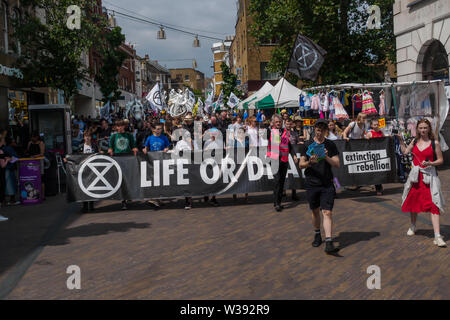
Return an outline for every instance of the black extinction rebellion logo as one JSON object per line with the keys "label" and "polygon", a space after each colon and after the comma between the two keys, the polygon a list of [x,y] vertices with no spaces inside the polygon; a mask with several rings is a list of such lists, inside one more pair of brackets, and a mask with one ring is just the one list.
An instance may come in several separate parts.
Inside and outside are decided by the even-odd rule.
{"label": "black extinction rebellion logo", "polygon": [[161,106],[162,104],[161,99],[161,95],[159,91],[155,92],[153,96],[153,100],[155,104]]}
{"label": "black extinction rebellion logo", "polygon": [[308,70],[312,68],[316,63],[318,59],[318,55],[317,51],[312,48],[307,44],[304,42],[300,42],[296,47],[294,51],[295,58],[300,69],[303,70]]}
{"label": "black extinction rebellion logo", "polygon": [[113,159],[106,156],[99,155],[90,158],[83,162],[78,173],[78,183],[81,190],[87,195],[93,198],[100,199],[109,197],[116,193],[120,189],[122,181],[122,172],[118,163]]}

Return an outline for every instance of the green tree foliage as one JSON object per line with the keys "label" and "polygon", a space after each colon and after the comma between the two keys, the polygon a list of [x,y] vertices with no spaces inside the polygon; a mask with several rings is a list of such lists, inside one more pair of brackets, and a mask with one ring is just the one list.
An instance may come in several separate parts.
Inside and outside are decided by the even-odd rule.
{"label": "green tree foliage", "polygon": [[[264,43],[266,39],[276,39],[279,44],[272,52],[272,58],[267,68],[268,71],[284,73],[287,65],[295,38],[298,33],[308,37],[325,49],[328,53],[319,74],[319,78],[322,83],[331,84],[349,82],[377,82],[382,81],[387,61],[395,63],[395,38],[393,32],[393,0],[252,0],[250,7],[253,22],[251,28],[251,34],[257,39],[257,43]],[[369,15],[366,11],[369,5],[378,5],[381,10],[381,29],[368,30],[366,25]]]}
{"label": "green tree foliage", "polygon": [[[32,87],[48,87],[63,90],[65,99],[68,102],[77,93],[80,86],[80,81],[87,78],[89,69],[81,59],[83,53],[88,54],[89,50],[94,44],[97,45],[101,42],[100,33],[107,25],[107,21],[101,16],[94,13],[95,0],[21,0],[22,8],[30,8],[24,11],[23,17],[14,21],[14,36],[21,44],[21,54],[18,58],[16,65],[21,69],[24,75],[24,85]],[[66,12],[69,5],[78,5],[81,9],[81,29],[70,30],[67,26],[67,21],[69,16]],[[44,19],[37,15],[35,9],[44,14]]]}
{"label": "green tree foliage", "polygon": [[237,87],[237,75],[231,73],[230,69],[227,65],[226,63],[222,63],[221,66],[223,80],[222,89],[224,93],[224,104],[226,105],[229,97],[232,92],[238,97],[242,97],[242,93]]}
{"label": "green tree foliage", "polygon": [[125,52],[119,50],[118,47],[125,41],[125,37],[121,32],[121,27],[115,27],[110,32],[106,32],[105,36],[106,40],[103,47],[98,50],[101,55],[103,64],[95,78],[100,86],[100,90],[104,96],[103,101],[106,102],[109,100],[113,102],[117,101],[120,97],[121,92],[120,92],[117,79],[120,68],[127,56]]}

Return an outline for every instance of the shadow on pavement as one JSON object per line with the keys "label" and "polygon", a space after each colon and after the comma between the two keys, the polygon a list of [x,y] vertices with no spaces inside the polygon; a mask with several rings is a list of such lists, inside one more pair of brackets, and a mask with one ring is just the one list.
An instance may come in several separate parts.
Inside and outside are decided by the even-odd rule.
{"label": "shadow on pavement", "polygon": [[[337,199],[361,198],[374,197],[376,197],[376,191],[374,190],[358,190],[354,191],[342,189],[342,191],[337,194]],[[389,188],[385,188],[383,192],[383,196],[390,195],[402,194],[403,192],[403,186],[398,186],[400,187]],[[367,189],[368,186],[364,186],[366,187],[362,187]],[[386,200],[380,200],[383,201],[388,201]],[[379,199],[381,198],[376,198]]]}
{"label": "shadow on pavement", "polygon": [[65,245],[71,242],[68,239],[78,237],[87,237],[103,235],[113,232],[127,232],[131,229],[141,229],[150,228],[152,224],[146,223],[138,223],[129,222],[125,223],[93,223],[64,230],[58,233],[56,237],[47,244],[52,246]]}
{"label": "shadow on pavement", "polygon": [[380,236],[380,232],[341,232],[338,237],[334,239],[339,242],[339,248],[342,249],[362,241],[369,241],[374,238]]}
{"label": "shadow on pavement", "polygon": [[[245,202],[243,194],[239,194],[237,200],[233,200],[232,195],[228,195],[223,197],[216,197],[220,207],[245,206],[251,206],[255,205],[273,203],[273,196],[271,192],[270,194],[249,194],[248,198],[249,202]],[[306,195],[304,191],[297,192],[297,196],[299,197],[300,201],[291,201],[290,191],[288,191],[287,197],[283,198],[283,204],[286,209],[297,207],[299,205],[306,203]],[[184,198],[182,199],[176,199],[162,200],[163,205],[157,210],[179,210],[184,208]],[[150,205],[145,201],[134,201],[128,204],[128,210],[133,211],[155,211],[154,206]],[[119,201],[104,206],[96,207],[95,211],[88,214],[104,213],[121,211],[121,202]],[[197,208],[216,208],[209,203],[205,203],[202,197],[193,197],[193,206],[191,211]]]}
{"label": "shadow on pavement", "polygon": [[[428,238],[434,238],[434,231],[432,226],[430,226],[430,229],[422,229],[416,230],[415,234],[417,235],[424,236]],[[446,225],[441,225],[440,228],[440,232],[444,240],[449,240],[450,238],[450,226]]]}

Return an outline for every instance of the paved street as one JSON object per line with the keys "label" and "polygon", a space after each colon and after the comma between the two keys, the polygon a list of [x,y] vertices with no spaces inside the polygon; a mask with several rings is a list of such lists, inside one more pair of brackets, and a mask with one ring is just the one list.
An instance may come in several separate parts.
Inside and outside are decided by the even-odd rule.
{"label": "paved street", "polygon": [[[97,212],[81,215],[79,204],[67,204],[63,196],[49,198],[44,204],[34,207],[8,207],[1,212],[11,220],[0,224],[0,298],[7,299],[450,299],[450,257],[448,248],[439,248],[433,245],[433,233],[429,215],[419,217],[417,236],[406,237],[410,217],[400,212],[402,184],[385,185],[385,196],[377,197],[371,187],[366,187],[360,192],[340,192],[334,209],[335,236],[341,247],[338,257],[324,254],[324,244],[319,248],[310,247],[313,236],[310,214],[303,190],[299,194],[301,201],[294,203],[286,202],[289,208],[280,213],[274,212],[271,194],[250,195],[251,204],[245,204],[241,196],[235,203],[230,195],[219,199],[221,206],[217,208],[195,201],[192,211],[184,211],[183,200],[167,202],[162,210],[154,211],[143,203],[133,203],[126,213],[120,210],[120,203],[109,201],[99,203]],[[71,265],[78,265],[81,269],[81,290],[68,290],[66,268]],[[366,271],[371,264],[381,268],[381,290],[369,290],[365,284],[369,275]],[[439,172],[446,199],[450,199],[450,169]],[[441,221],[443,238],[450,244],[450,217],[444,213]]]}

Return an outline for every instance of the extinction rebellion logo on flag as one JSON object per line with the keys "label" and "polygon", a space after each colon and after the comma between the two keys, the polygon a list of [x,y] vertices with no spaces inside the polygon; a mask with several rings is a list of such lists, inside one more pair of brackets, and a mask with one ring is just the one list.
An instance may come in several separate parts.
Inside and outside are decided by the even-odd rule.
{"label": "extinction rebellion logo on flag", "polygon": [[371,150],[369,151],[343,152],[343,156],[344,164],[348,169],[348,173],[354,174],[365,173],[391,171],[391,161],[387,154],[387,150]]}

